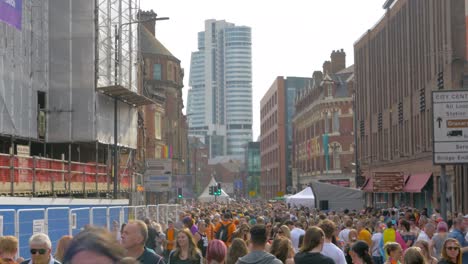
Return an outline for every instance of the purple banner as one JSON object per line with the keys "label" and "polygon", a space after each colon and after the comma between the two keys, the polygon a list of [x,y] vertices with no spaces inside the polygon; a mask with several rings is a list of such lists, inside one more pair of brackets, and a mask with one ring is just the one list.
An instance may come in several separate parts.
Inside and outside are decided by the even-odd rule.
{"label": "purple banner", "polygon": [[3,21],[12,26],[13,26],[19,30],[21,30],[22,12],[22,0],[0,0],[0,21]]}

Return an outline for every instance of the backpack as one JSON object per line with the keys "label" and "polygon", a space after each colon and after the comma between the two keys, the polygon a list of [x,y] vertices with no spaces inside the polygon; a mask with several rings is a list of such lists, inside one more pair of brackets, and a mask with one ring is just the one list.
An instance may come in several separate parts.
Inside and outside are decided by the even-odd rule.
{"label": "backpack", "polygon": [[228,229],[229,227],[232,223],[225,225],[221,223],[221,227],[220,228],[216,234],[215,238],[220,240],[224,242],[228,242]]}

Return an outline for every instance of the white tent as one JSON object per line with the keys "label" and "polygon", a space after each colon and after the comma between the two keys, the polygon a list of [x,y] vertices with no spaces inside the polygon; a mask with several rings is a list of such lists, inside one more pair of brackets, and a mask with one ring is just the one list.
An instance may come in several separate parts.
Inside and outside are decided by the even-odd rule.
{"label": "white tent", "polygon": [[[215,200],[215,196],[209,194],[209,187],[217,185],[217,183],[213,177],[212,177],[210,182],[207,187],[206,187],[202,193],[198,198],[199,201],[202,202],[214,202]],[[225,190],[221,190],[221,195],[216,197],[216,201],[219,202],[223,202],[227,203],[229,200],[229,195],[228,195],[223,191]]]}
{"label": "white tent", "polygon": [[315,208],[315,196],[311,188],[309,187],[308,187],[306,188],[300,192],[287,198],[286,199],[286,203],[291,205],[289,206],[293,207],[300,207],[302,206],[310,208],[310,209]]}

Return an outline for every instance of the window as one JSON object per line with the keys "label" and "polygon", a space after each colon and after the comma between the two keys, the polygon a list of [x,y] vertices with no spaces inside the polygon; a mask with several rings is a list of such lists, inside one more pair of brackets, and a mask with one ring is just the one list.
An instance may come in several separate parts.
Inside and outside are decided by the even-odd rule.
{"label": "window", "polygon": [[329,133],[329,123],[328,116],[328,112],[325,112],[324,125],[325,123],[324,127],[325,125],[324,129],[324,133]]}
{"label": "window", "polygon": [[332,84],[328,84],[327,87],[327,89],[328,97],[332,97],[333,95],[333,88]]}
{"label": "window", "polygon": [[155,139],[161,140],[162,138],[161,133],[162,135],[161,126],[161,117],[160,113],[155,113]]}
{"label": "window", "polygon": [[333,157],[333,169],[336,170],[340,170],[341,168],[340,157],[340,153],[342,150],[341,146],[339,143],[335,142],[331,144],[332,153]]}
{"label": "window", "polygon": [[156,80],[161,80],[161,74],[162,76],[161,68],[161,64],[154,64],[153,67],[153,79]]}
{"label": "window", "polygon": [[339,113],[340,112],[336,111],[334,112],[333,113],[333,117],[332,115],[333,123],[333,132],[339,132],[340,126],[339,117]]}

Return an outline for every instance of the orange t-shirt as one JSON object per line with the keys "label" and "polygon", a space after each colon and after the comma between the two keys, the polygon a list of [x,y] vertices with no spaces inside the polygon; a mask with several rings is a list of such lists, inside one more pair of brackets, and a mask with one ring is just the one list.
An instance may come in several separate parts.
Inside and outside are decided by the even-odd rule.
{"label": "orange t-shirt", "polygon": [[173,229],[167,229],[166,235],[167,243],[166,249],[169,251],[173,250],[174,249],[175,239],[175,230]]}
{"label": "orange t-shirt", "polygon": [[360,240],[365,241],[370,247],[372,243],[372,237],[371,233],[367,230],[366,229],[362,229],[359,233],[358,236],[358,240]]}

